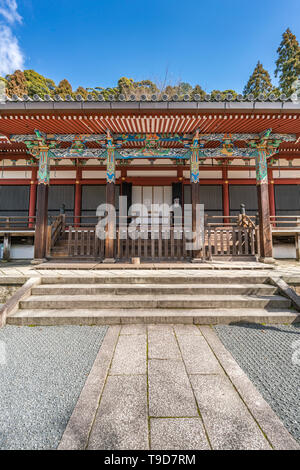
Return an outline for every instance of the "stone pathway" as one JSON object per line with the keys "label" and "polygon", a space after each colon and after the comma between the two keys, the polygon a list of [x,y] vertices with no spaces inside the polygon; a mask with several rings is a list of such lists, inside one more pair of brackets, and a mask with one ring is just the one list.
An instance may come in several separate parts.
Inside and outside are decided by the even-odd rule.
{"label": "stone pathway", "polygon": [[141,449],[178,450],[223,449],[299,449],[298,445],[289,434],[280,421],[221,343],[213,329],[209,327],[197,327],[193,325],[126,325],[110,327],[102,346],[63,436],[59,449],[101,449],[110,450],[125,449],[132,450]]}

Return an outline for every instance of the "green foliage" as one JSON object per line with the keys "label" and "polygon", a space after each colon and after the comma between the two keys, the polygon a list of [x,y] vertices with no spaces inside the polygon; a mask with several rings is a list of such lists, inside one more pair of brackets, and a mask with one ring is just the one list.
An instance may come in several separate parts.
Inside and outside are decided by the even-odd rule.
{"label": "green foliage", "polygon": [[73,92],[71,84],[69,83],[67,79],[62,79],[64,80],[61,80],[57,87],[56,87],[54,91],[54,95],[60,95],[64,100],[67,94],[73,96]]}
{"label": "green foliage", "polygon": [[85,100],[87,99],[88,91],[84,88],[80,86],[81,87],[78,87],[76,91],[74,93],[75,96],[79,94],[83,97],[84,101]]}
{"label": "green foliage", "polygon": [[118,81],[118,85],[117,89],[112,89],[117,91],[118,94],[123,94],[127,97],[134,94],[138,99],[143,95],[150,95],[155,93],[159,93],[158,87],[152,81],[148,80],[144,80],[137,82],[130,78],[125,77],[121,77]]}
{"label": "green foliage", "polygon": [[279,84],[282,91],[288,95],[290,95],[293,91],[292,85],[296,80],[300,78],[300,47],[295,35],[291,31],[289,28],[282,34],[282,40],[277,50],[278,56],[276,61],[276,65],[275,76],[279,78]]}
{"label": "green foliage", "polygon": [[206,95],[206,92],[202,89],[200,85],[196,85],[192,91],[191,94],[191,98],[194,99],[195,95],[200,95],[201,100],[203,100]]}
{"label": "green foliage", "polygon": [[235,99],[237,95],[237,92],[233,90],[229,89],[223,91],[217,90],[212,90],[210,94],[211,94],[212,101],[213,100],[219,100],[218,95],[220,95],[221,100],[225,100],[228,94],[230,94],[234,97],[232,98]]}
{"label": "green foliage", "polygon": [[26,79],[28,90],[28,96],[33,97],[35,93],[43,98],[46,94],[53,95],[56,87],[54,81],[46,78],[33,70],[24,70],[24,74]]}
{"label": "green foliage", "polygon": [[194,99],[194,96],[198,94],[200,95],[201,99],[203,99],[206,94],[204,90],[202,89],[200,85],[197,85],[193,88],[189,83],[185,82],[179,82],[179,84],[174,86],[170,85],[166,86],[164,90],[163,91],[164,93],[171,97],[175,95],[177,95],[179,100],[183,99],[184,96],[189,95],[190,99]]}
{"label": "green foliage", "polygon": [[273,89],[273,87],[270,76],[267,70],[264,69],[262,65],[259,60],[244,89],[244,95],[252,94],[256,97],[262,93],[266,95],[270,93]]}

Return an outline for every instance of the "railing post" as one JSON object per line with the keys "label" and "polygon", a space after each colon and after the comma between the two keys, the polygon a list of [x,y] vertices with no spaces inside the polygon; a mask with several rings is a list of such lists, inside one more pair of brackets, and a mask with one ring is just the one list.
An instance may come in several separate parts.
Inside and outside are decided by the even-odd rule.
{"label": "railing post", "polygon": [[7,261],[10,259],[10,253],[11,243],[11,239],[10,234],[6,233],[4,234],[3,247],[3,259]]}

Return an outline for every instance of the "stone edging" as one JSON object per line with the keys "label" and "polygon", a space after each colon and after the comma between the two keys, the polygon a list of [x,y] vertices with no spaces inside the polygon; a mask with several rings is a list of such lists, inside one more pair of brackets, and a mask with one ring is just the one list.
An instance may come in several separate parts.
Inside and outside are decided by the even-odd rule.
{"label": "stone edging", "polygon": [[84,450],[88,443],[89,436],[97,410],[111,362],[120,331],[120,326],[111,326],[108,330],[99,351],[88,377],[73,411],[58,447],[58,450]]}
{"label": "stone edging", "polygon": [[274,449],[281,450],[299,450],[300,446],[298,444],[290,434],[281,421],[253,384],[248,377],[235,361],[230,353],[228,352],[219,338],[212,328],[208,326],[200,326],[199,328],[227,375],[251,414],[266,437]]}
{"label": "stone edging", "polygon": [[270,276],[269,279],[272,285],[276,286],[279,290],[281,295],[285,296],[286,297],[291,301],[294,308],[298,311],[300,311],[300,296],[298,296],[296,292],[281,278],[273,276]]}
{"label": "stone edging", "polygon": [[41,277],[35,277],[27,280],[23,286],[19,288],[11,298],[4,304],[0,310],[0,328],[4,327],[6,323],[7,316],[11,315],[16,312],[19,306],[19,302],[29,297],[31,293],[31,289],[35,286],[41,284]]}

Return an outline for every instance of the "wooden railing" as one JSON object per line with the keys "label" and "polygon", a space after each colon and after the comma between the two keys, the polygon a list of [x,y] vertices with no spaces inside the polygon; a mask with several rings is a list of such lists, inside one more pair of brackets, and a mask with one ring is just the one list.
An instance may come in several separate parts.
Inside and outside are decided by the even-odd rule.
{"label": "wooden railing", "polygon": [[271,223],[272,227],[273,230],[282,231],[299,231],[300,229],[300,214],[296,215],[282,215],[270,216]]}
{"label": "wooden railing", "polygon": [[191,250],[187,250],[188,235],[187,231],[176,227],[171,227],[162,225],[158,225],[153,227],[143,226],[137,227],[132,234],[127,228],[119,228],[117,232],[116,255],[118,259],[129,259],[135,257],[147,260],[160,260],[164,261],[171,260],[183,260],[192,256]]}
{"label": "wooden railing", "polygon": [[[192,258],[195,254],[191,247],[192,243],[192,236],[191,229],[180,225],[169,225],[170,219],[163,216],[156,216],[151,219],[147,218],[140,218],[138,226],[132,223],[136,217],[121,217],[121,224],[116,225],[114,246],[116,259],[127,260],[136,257],[146,260],[161,261],[183,260]],[[205,259],[211,259],[215,256],[254,256],[257,250],[256,243],[255,217],[239,216],[205,216],[203,246],[197,250],[199,256]],[[103,226],[100,231],[96,224],[102,219],[95,216],[95,222],[91,223],[91,216],[82,216],[79,221],[71,217],[60,215],[52,223],[50,232],[51,240],[51,249],[62,237],[65,242],[68,257],[105,259],[105,227]],[[74,224],[69,224],[69,219]]]}
{"label": "wooden railing", "polygon": [[11,231],[34,230],[35,226],[36,217],[32,216],[0,216],[0,230],[2,231],[6,230]]}
{"label": "wooden railing", "polygon": [[60,238],[61,238],[65,231],[65,215],[61,214],[62,215],[57,216],[53,223],[51,225],[51,247],[53,247],[59,239]]}
{"label": "wooden railing", "polygon": [[204,255],[206,259],[212,259],[213,256],[254,256],[256,252],[255,233],[256,235],[255,228],[251,227],[234,226],[232,227],[219,227],[213,228],[209,227],[205,229],[205,253]]}
{"label": "wooden railing", "polygon": [[68,228],[67,249],[68,257],[76,257],[89,258],[104,259],[104,254],[105,241],[100,239],[96,235],[96,227],[85,227],[87,228],[69,226]]}

